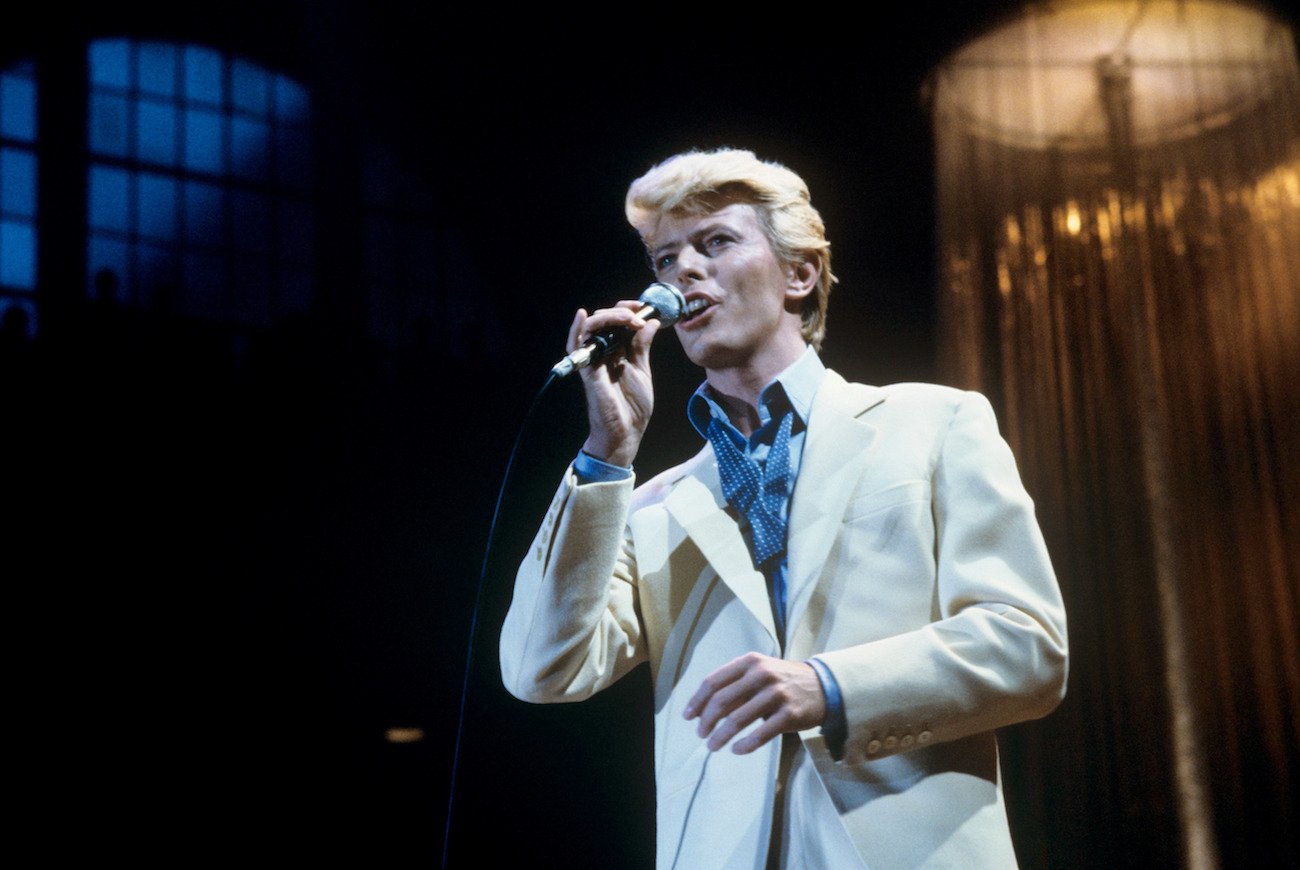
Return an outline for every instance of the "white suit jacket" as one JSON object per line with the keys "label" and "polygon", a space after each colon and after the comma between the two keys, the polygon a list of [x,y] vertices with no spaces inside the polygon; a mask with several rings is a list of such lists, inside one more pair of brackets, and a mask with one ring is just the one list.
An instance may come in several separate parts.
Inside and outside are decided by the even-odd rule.
{"label": "white suit jacket", "polygon": [[849,383],[828,370],[814,401],[789,517],[787,645],[783,651],[776,637],[766,586],[722,493],[711,447],[633,491],[632,481],[578,485],[570,468],[519,572],[499,645],[504,682],[513,695],[531,702],[575,701],[588,697],[648,659],[654,688],[658,868],[764,868],[770,839],[781,740],[745,756],[709,751],[681,710],[707,673],[750,650],[798,661],[818,653],[842,690],[849,733],[841,758],[833,758],[817,728],[804,732],[785,785],[782,866],[805,868],[1015,867],[1001,791],[994,728],[1049,713],[1064,695],[1067,634],[1062,600],[1034,513],[988,402],[980,395],[922,383],[879,388]]}

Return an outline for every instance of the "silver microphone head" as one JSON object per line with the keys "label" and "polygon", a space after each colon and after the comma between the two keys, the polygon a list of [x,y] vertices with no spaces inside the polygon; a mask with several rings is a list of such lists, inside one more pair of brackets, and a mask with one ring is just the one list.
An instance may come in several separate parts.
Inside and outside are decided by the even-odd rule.
{"label": "silver microphone head", "polygon": [[[657,282],[648,286],[638,299],[644,307],[653,310],[653,316],[666,326],[674,324],[687,312],[694,314],[699,310],[699,300],[694,300],[689,307],[682,292],[672,284]],[[611,346],[615,336],[611,334],[598,337],[594,337],[559,361],[551,370],[556,377],[563,377],[598,360]],[[652,314],[643,309],[637,313],[647,318]]]}
{"label": "silver microphone head", "polygon": [[648,286],[638,299],[644,304],[653,307],[658,315],[657,319],[665,326],[671,326],[683,315],[687,304],[683,294],[676,286],[662,282],[657,282]]}

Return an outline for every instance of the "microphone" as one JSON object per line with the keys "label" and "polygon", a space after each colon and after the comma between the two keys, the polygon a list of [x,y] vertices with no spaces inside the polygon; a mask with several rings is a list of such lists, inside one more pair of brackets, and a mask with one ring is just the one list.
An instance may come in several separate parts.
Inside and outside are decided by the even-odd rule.
{"label": "microphone", "polygon": [[[650,285],[639,297],[642,307],[635,314],[642,319],[657,319],[665,326],[671,326],[684,316],[691,316],[708,307],[710,303],[704,299],[696,299],[688,303],[679,289],[671,284],[657,282]],[[580,347],[567,355],[552,367],[552,374],[561,378],[602,359],[612,351],[624,345],[631,331],[622,326],[593,335]]]}

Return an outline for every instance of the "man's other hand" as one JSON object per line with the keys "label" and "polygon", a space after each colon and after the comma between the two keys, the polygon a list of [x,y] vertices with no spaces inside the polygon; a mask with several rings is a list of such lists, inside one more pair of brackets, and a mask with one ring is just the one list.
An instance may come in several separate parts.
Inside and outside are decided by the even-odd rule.
{"label": "man's other hand", "polygon": [[734,754],[747,754],[762,746],[780,733],[799,731],[819,725],[825,720],[827,709],[822,687],[812,666],[751,652],[733,660],[709,674],[686,706],[683,717],[689,720],[699,718],[698,734],[708,738],[709,751],[717,751],[756,720],[763,720],[761,724],[732,746]]}

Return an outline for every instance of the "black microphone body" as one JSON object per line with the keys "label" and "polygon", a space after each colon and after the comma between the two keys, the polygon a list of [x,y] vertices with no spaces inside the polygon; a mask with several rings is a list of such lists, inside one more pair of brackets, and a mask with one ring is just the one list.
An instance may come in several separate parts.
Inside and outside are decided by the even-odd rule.
{"label": "black microphone body", "polygon": [[[642,320],[659,319],[665,326],[672,325],[684,315],[691,315],[706,307],[708,303],[702,300],[694,300],[688,305],[680,290],[671,284],[656,282],[648,287],[638,299],[643,305],[635,312]],[[631,331],[625,327],[618,327],[592,335],[577,349],[567,355],[552,368],[552,373],[559,377],[564,377],[579,369],[599,361],[612,352],[624,346]]]}

